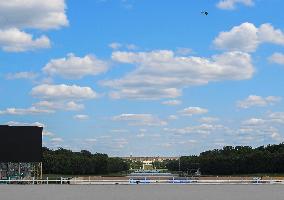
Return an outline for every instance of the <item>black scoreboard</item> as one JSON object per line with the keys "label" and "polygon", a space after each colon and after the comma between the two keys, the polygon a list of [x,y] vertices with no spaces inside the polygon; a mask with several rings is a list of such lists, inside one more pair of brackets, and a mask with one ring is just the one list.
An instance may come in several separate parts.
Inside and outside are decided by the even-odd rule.
{"label": "black scoreboard", "polygon": [[35,126],[12,126],[0,125],[0,162],[42,162],[42,132],[43,128]]}

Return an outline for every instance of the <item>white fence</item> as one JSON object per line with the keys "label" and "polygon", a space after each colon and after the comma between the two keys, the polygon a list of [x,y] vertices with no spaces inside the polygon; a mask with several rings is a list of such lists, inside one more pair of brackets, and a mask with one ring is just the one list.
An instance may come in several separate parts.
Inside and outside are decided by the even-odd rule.
{"label": "white fence", "polygon": [[64,178],[53,180],[46,178],[48,179],[42,180],[38,180],[34,179],[28,180],[23,179],[19,180],[15,180],[11,179],[7,180],[0,180],[0,184],[56,184],[89,185],[111,185],[115,184],[116,185],[120,184],[120,185],[143,184],[185,184],[195,185],[205,184],[203,185],[213,184],[217,185],[222,184],[283,184],[284,186],[284,180],[196,180],[186,179],[182,180],[178,179],[164,180],[151,180],[145,179],[141,180],[137,179],[121,180],[83,180],[74,178],[69,180],[65,178]]}

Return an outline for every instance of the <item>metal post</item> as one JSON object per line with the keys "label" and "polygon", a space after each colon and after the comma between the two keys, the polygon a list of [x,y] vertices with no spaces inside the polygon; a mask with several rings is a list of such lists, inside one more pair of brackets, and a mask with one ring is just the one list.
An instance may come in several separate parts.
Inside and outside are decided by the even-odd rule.
{"label": "metal post", "polygon": [[46,180],[46,181],[48,185],[48,176]]}
{"label": "metal post", "polygon": [[41,161],[40,163],[40,179],[42,179],[43,170],[42,163]]}
{"label": "metal post", "polygon": [[62,186],[63,181],[62,180],[62,176],[61,178],[61,182],[60,182]]}
{"label": "metal post", "polygon": [[21,163],[18,163],[18,174],[21,178]]}

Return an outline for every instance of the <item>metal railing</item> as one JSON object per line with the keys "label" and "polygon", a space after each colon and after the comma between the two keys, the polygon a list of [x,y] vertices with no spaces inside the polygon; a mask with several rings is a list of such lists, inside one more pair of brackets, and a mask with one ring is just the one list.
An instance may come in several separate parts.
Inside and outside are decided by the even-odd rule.
{"label": "metal railing", "polygon": [[65,178],[55,179],[51,179],[45,178],[47,179],[27,179],[29,180],[24,179],[16,180],[12,179],[4,180],[0,180],[0,184],[41,184],[39,185],[46,184],[61,184],[84,185],[91,185],[89,184],[98,185],[105,185],[122,184],[126,185],[139,184],[184,184],[199,185],[205,184],[203,185],[213,184],[217,185],[224,184],[284,184],[284,180],[272,180],[274,179],[268,180],[201,180],[181,179],[159,180],[152,180],[146,179],[138,180],[140,179],[118,180],[84,180],[76,178],[73,178],[69,180]]}

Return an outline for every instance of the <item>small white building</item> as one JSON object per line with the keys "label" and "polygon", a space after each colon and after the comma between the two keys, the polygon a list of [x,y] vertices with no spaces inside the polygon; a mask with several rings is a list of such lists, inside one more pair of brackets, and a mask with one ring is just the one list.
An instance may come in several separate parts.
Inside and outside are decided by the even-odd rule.
{"label": "small white building", "polygon": [[152,170],[153,168],[153,161],[149,160],[144,160],[143,163],[143,170]]}

